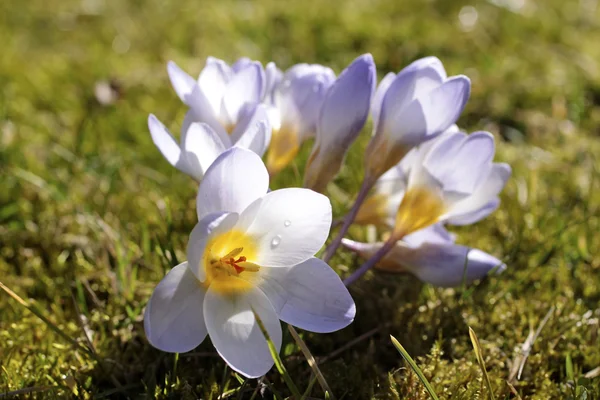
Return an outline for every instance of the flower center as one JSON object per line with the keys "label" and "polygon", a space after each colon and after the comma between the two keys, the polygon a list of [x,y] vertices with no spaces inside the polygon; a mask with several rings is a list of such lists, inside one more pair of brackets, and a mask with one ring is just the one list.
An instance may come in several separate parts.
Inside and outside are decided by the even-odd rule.
{"label": "flower center", "polygon": [[409,189],[405,194],[396,215],[396,219],[393,234],[399,239],[411,233],[436,223],[445,210],[443,201],[440,195],[429,188],[422,186]]}
{"label": "flower center", "polygon": [[206,288],[211,287],[223,294],[231,294],[245,291],[253,287],[255,279],[257,279],[260,266],[250,261],[256,258],[256,246],[253,239],[244,233],[237,231],[230,231],[217,236],[208,243],[205,250],[204,263],[206,274],[206,279],[203,284]]}

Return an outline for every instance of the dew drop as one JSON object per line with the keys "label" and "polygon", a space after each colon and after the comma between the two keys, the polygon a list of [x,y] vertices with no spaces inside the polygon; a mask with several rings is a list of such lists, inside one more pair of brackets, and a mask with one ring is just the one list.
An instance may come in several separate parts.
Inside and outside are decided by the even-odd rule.
{"label": "dew drop", "polygon": [[284,222],[284,226],[287,227],[289,227],[291,225],[291,221],[289,220],[285,220]]}
{"label": "dew drop", "polygon": [[281,237],[282,236],[278,235],[274,237],[271,242],[271,248],[275,248],[278,247],[281,241]]}

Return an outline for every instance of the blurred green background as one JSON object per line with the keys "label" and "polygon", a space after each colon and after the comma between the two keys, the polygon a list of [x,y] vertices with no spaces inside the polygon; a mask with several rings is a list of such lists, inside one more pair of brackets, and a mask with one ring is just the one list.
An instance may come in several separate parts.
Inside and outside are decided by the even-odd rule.
{"label": "blurred green background", "polygon": [[[256,387],[265,398],[290,395],[275,368],[264,380],[241,383],[224,365],[207,339],[196,351],[176,357],[149,347],[142,328],[143,307],[166,270],[185,258],[186,238],[195,223],[195,184],[168,164],[153,145],[145,123],[150,111],[177,132],[186,110],[169,85],[165,63],[172,59],[193,75],[198,75],[208,54],[231,62],[242,56],[278,64],[283,70],[297,62],[324,63],[339,73],[354,57],[369,51],[377,62],[379,78],[423,56],[438,55],[450,75],[464,73],[472,79],[472,96],[459,122],[466,130],[491,130],[498,142],[497,160],[511,163],[514,174],[503,194],[500,210],[476,226],[456,229],[460,243],[487,250],[508,264],[507,272],[466,288],[442,289],[416,283],[414,277],[370,274],[351,290],[359,308],[356,322],[341,332],[325,335],[302,333],[337,398],[426,399],[428,394],[388,340],[391,333],[410,351],[442,399],[489,398],[468,334],[469,325],[477,332],[496,399],[597,399],[600,395],[600,286],[599,228],[600,14],[597,0],[500,0],[478,1],[406,0],[204,1],[4,0],[0,8],[0,281],[24,300],[24,305],[0,290],[0,398],[34,392],[36,397],[197,398],[250,398]],[[361,182],[363,149],[369,135],[367,127],[351,152],[340,176],[329,188],[335,215],[342,216]],[[294,342],[286,336],[281,358],[302,391],[311,383],[311,371]],[[296,162],[273,181],[273,188],[299,185],[310,142]],[[331,264],[343,276],[358,265],[352,255],[341,252]],[[519,379],[511,375],[528,339],[539,329]],[[310,396],[323,398],[323,391],[315,383]],[[361,240],[366,232],[357,228],[350,233]]]}

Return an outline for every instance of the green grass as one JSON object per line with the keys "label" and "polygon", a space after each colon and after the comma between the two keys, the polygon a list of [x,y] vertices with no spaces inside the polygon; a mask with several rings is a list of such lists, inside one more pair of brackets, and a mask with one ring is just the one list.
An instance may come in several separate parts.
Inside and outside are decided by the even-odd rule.
{"label": "green grass", "polygon": [[[153,112],[176,132],[186,110],[170,87],[165,68],[168,59],[197,74],[208,54],[231,61],[242,55],[287,67],[297,62],[321,62],[338,71],[363,51],[374,54],[380,77],[424,55],[438,55],[451,74],[466,73],[473,81],[472,96],[459,123],[469,130],[487,129],[497,135],[499,160],[510,163],[514,171],[497,213],[474,226],[458,229],[459,241],[501,257],[509,267],[505,273],[468,287],[451,290],[420,284],[410,277],[370,273],[351,289],[359,310],[355,322],[343,331],[325,335],[300,332],[335,396],[346,399],[428,399],[424,386],[396,351],[389,337],[394,335],[414,359],[441,399],[486,399],[489,393],[469,337],[469,327],[476,331],[489,380],[496,399],[516,398],[506,381],[524,343],[551,310],[525,362],[520,379],[510,382],[523,399],[599,399],[600,378],[583,376],[600,365],[600,255],[600,68],[600,15],[595,1],[527,0],[519,13],[485,2],[403,0],[207,1],[29,0],[0,2],[0,280],[49,321],[43,321],[6,293],[0,290],[0,394],[36,391],[35,397],[52,398],[142,397],[215,399],[223,392],[234,398],[256,398],[289,397],[289,389],[275,368],[262,380],[245,382],[225,367],[208,340],[193,352],[176,356],[153,349],[143,336],[142,311],[152,291],[168,269],[184,259],[186,240],[195,222],[195,184],[164,161],[152,143],[146,127],[147,114]],[[363,148],[368,138],[367,128],[347,159],[346,166],[330,190],[335,216],[342,216],[361,181]],[[286,332],[281,359],[301,394],[311,384],[310,397],[325,397],[299,347]],[[113,79],[122,94],[114,104],[102,107],[94,98],[94,84]],[[299,185],[309,144],[296,162],[273,182],[273,188]],[[462,30],[457,15],[467,5],[476,7],[479,19],[471,32]],[[354,256],[341,252],[331,264],[343,277],[358,266]],[[350,231],[354,238],[366,237],[361,228]]]}

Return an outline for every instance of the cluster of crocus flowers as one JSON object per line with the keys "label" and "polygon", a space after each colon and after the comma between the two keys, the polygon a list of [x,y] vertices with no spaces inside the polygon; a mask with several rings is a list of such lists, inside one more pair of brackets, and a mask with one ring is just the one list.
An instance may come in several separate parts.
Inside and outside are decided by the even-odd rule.
{"label": "cluster of crocus flowers", "polygon": [[[376,68],[371,54],[356,57],[337,77],[330,68],[314,64],[296,64],[283,73],[271,62],[264,69],[261,63],[243,57],[231,65],[210,56],[197,80],[170,61],[167,68],[171,83],[188,110],[182,122],[179,144],[155,115],[149,115],[148,124],[152,140],[169,163],[199,182],[197,201],[198,223],[190,234],[187,250],[188,261],[173,268],[159,283],[146,308],[144,324],[149,343],[167,352],[191,351],[208,335],[221,356],[233,369],[248,377],[260,377],[274,365],[262,327],[278,349],[281,344],[280,320],[312,332],[331,332],[347,326],[354,319],[355,307],[346,287],[372,268],[391,272],[408,272],[425,282],[440,286],[456,286],[507,268],[500,260],[482,251],[457,244],[445,225],[467,225],[483,219],[499,206],[499,195],[511,173],[509,165],[493,162],[495,148],[494,137],[488,132],[463,133],[455,124],[470,95],[470,80],[462,75],[448,77],[442,63],[435,56],[417,60],[396,74],[388,73],[376,89]],[[324,194],[342,167],[346,154],[371,114],[374,132],[364,154],[365,178],[355,202],[321,259],[314,257],[328,239],[331,223],[331,204]],[[269,191],[269,179],[292,163],[304,141],[315,139],[304,172],[304,188],[291,188]],[[327,263],[341,245],[357,253],[368,261],[343,282]],[[350,225],[375,225],[382,230],[382,242],[362,243],[345,238]]]}

